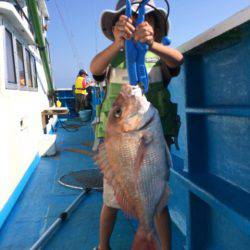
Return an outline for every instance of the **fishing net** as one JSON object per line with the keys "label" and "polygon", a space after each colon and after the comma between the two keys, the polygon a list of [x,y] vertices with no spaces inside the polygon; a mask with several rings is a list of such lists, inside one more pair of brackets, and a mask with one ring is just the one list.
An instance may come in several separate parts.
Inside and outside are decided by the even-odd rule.
{"label": "fishing net", "polygon": [[59,179],[59,183],[64,186],[75,189],[81,189],[89,188],[101,191],[103,187],[103,176],[99,169],[88,169],[84,170],[71,172],[68,174],[64,175]]}

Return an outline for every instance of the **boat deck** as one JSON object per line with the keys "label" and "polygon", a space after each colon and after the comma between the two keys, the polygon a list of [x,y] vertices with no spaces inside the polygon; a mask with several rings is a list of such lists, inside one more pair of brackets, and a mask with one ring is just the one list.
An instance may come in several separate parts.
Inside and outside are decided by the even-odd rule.
{"label": "boat deck", "polygon": [[[58,179],[69,172],[92,168],[96,168],[91,157],[77,152],[70,152],[69,149],[73,149],[92,150],[86,145],[93,142],[93,132],[90,124],[80,128],[77,132],[68,132],[61,128],[57,129],[57,146],[58,152],[56,156],[42,158],[38,166],[7,220],[0,232],[0,250],[9,249],[29,249],[38,239],[41,235],[56,219],[75,199],[79,195],[81,191],[68,188],[63,186],[58,183]],[[102,192],[92,191],[84,199],[79,206],[49,241],[43,249],[53,249],[92,250],[98,243],[99,223],[99,219],[102,203]],[[112,249],[126,250],[130,249],[135,230],[134,224],[125,217],[122,212],[119,212],[117,221],[111,241]],[[175,245],[174,249],[183,249],[183,239],[174,239]],[[176,238],[177,234],[173,233],[173,237]],[[173,227],[173,231],[177,230]]]}

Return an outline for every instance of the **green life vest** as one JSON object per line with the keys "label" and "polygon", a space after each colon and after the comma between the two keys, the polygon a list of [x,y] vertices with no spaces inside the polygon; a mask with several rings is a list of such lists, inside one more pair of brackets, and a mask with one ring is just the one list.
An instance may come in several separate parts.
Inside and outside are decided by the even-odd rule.
{"label": "green life vest", "polygon": [[[162,124],[164,134],[168,143],[169,144],[173,143],[175,138],[177,139],[179,129],[180,125],[178,121],[177,110],[177,104],[171,102],[170,98],[170,94],[164,85],[159,58],[158,56],[151,52],[147,52],[145,60],[145,63],[148,74],[149,80],[149,90],[146,95],[149,102],[150,101],[154,107],[158,109]],[[96,138],[100,138],[105,136],[105,128],[109,112],[111,108],[114,101],[118,95],[120,91],[122,84],[129,83],[128,73],[126,67],[125,52],[121,52],[112,60],[108,80],[107,88],[106,92],[106,96],[102,104],[100,115],[100,122],[96,126],[95,130],[95,134]]]}

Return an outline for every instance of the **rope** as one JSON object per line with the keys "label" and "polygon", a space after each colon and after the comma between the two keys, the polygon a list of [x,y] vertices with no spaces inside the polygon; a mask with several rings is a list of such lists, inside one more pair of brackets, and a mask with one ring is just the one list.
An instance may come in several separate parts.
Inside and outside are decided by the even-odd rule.
{"label": "rope", "polygon": [[57,0],[55,0],[55,5],[58,13],[61,20],[62,25],[66,33],[67,38],[71,48],[73,55],[76,60],[78,68],[81,68],[81,64],[78,50],[76,46],[75,47],[74,38],[73,40],[72,32],[67,26],[61,11],[57,2]]}
{"label": "rope", "polygon": [[76,123],[72,123],[64,122],[60,119],[58,117],[58,121],[60,125],[60,126],[57,127],[62,128],[66,131],[69,132],[75,132],[79,131],[80,128],[85,126],[87,125],[89,121],[87,122],[76,121],[78,122]]}
{"label": "rope", "polygon": [[93,27],[95,34],[95,52],[97,55],[98,40],[97,31],[98,29],[96,27],[97,22],[98,23],[95,9],[97,8],[93,8],[94,16],[94,27]]}

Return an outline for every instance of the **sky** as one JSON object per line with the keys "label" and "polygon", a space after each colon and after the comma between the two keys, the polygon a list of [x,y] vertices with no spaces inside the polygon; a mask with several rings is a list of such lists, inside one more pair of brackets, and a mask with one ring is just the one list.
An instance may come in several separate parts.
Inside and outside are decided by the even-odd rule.
{"label": "sky", "polygon": [[[107,9],[114,9],[116,4],[117,0],[48,0],[47,2],[50,18],[48,34],[48,39],[50,46],[50,52],[51,56],[54,85],[58,88],[70,88],[74,84],[75,78],[80,68],[85,68],[89,73],[89,66],[92,59],[96,54],[108,46],[111,42],[103,34],[100,28],[100,17],[103,11]],[[250,5],[250,0],[169,0],[171,8],[170,13],[170,20],[171,26],[169,36],[172,42],[171,46],[177,47],[222,21]],[[166,8],[165,0],[155,0],[156,6]]]}

